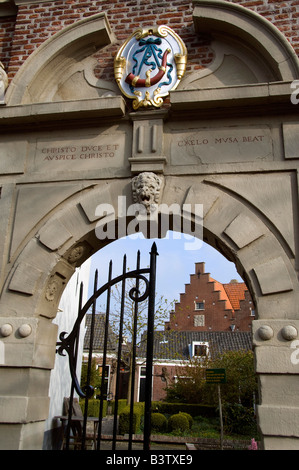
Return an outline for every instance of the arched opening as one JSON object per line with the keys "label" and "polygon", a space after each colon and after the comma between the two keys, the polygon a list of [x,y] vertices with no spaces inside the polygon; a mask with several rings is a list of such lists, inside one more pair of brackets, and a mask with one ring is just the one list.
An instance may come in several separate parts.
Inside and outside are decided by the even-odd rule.
{"label": "arched opening", "polygon": [[[54,213],[40,223],[36,234],[21,251],[7,279],[2,299],[5,304],[7,315],[19,307],[22,312],[29,311],[26,323],[30,324],[32,333],[26,340],[29,346],[28,355],[23,356],[24,362],[21,367],[32,367],[32,359],[43,375],[44,385],[49,379],[50,372],[54,365],[57,330],[51,321],[56,315],[61,295],[74,270],[93,254],[106,245],[108,240],[100,240],[96,235],[96,229],[100,227],[106,231],[109,223],[115,226],[115,222],[119,222],[132,231],[137,225],[132,223],[132,215],[128,219],[116,211],[112,215],[97,214],[97,207],[110,201],[111,207],[118,208],[118,194],[127,195],[127,208],[132,203],[130,180],[120,180],[115,183],[111,181],[109,188],[98,185],[76,194],[70,198]],[[296,275],[286,254],[287,241],[269,228],[269,224],[254,207],[235,194],[222,189],[221,185],[208,181],[194,182],[193,177],[171,177],[166,179],[162,200],[167,206],[173,200],[181,206],[201,201],[203,206],[203,238],[234,263],[245,282],[253,297],[259,317],[254,321],[253,334],[257,371],[263,386],[262,390],[267,390],[267,368],[269,363],[264,361],[264,353],[270,351],[267,346],[265,351],[264,341],[273,338],[260,335],[259,329],[268,323],[269,313],[278,302],[282,309],[291,302],[295,305],[296,292],[293,288],[297,282]],[[48,416],[48,401],[47,390],[42,412],[38,419],[40,432],[44,432],[44,421]],[[280,365],[283,374],[289,360],[289,342],[286,346],[284,363]],[[8,319],[17,330],[25,322],[17,316],[13,319]],[[186,221],[193,221],[188,233],[195,229],[193,207],[186,217]],[[8,365],[20,367],[19,357],[12,356],[15,360]],[[15,342],[11,335],[3,339],[8,345]],[[277,271],[280,275],[280,283],[276,282]],[[170,220],[169,229],[173,228],[173,221]],[[180,192],[176,192],[179,184]]]}
{"label": "arched opening", "polygon": [[[194,272],[195,264],[202,262],[207,263],[207,271],[222,284],[227,284],[233,279],[243,282],[233,263],[229,261],[218,251],[209,245],[196,238],[176,232],[169,231],[165,238],[156,239],[159,253],[157,275],[157,297],[163,295],[169,299],[177,301]],[[87,291],[91,294],[93,287],[93,278],[92,274],[95,269],[99,269],[100,285],[107,281],[109,260],[113,259],[113,275],[121,274],[123,255],[127,255],[128,269],[135,269],[136,253],[139,249],[146,264],[153,239],[147,239],[140,232],[111,242],[101,249],[82,265],[80,269],[87,267],[87,271],[91,270],[91,280],[89,284],[85,279],[85,292],[88,298]],[[72,287],[68,294],[71,298],[70,303],[75,298],[75,294],[78,289],[78,271],[71,278]],[[140,401],[141,385],[143,377],[138,375],[136,401]],[[62,414],[58,411],[63,401],[61,397],[55,412],[55,405],[52,409],[52,416]],[[154,386],[160,388],[160,394],[165,384],[155,379],[158,383]],[[55,384],[54,369],[51,384],[51,389],[56,390]],[[61,358],[67,364],[67,359],[56,356],[56,364],[61,364]],[[156,358],[156,366],[157,372],[162,366]],[[65,330],[65,325],[59,325],[59,333]],[[110,372],[108,366],[107,381],[111,382]],[[59,312],[60,322],[66,312]],[[186,360],[182,357],[178,362],[186,364]],[[67,296],[63,301],[63,306],[68,304]],[[224,304],[224,299],[220,296],[220,304]],[[47,425],[51,424],[51,415]],[[169,316],[163,320],[169,321]],[[215,300],[219,295],[215,293]],[[157,400],[158,394],[153,399]],[[196,328],[203,330],[208,328]],[[218,291],[219,287],[213,289]],[[187,342],[184,349],[188,347]],[[242,343],[239,348],[242,350]],[[158,377],[158,373],[153,376]],[[177,270],[178,275],[174,274]]]}

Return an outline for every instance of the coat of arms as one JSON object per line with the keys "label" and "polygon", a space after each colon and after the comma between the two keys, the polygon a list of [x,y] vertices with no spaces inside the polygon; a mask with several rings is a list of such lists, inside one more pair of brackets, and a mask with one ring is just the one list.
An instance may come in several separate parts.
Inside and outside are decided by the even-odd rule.
{"label": "coat of arms", "polygon": [[134,99],[133,104],[134,109],[151,106],[160,107],[163,103],[163,97],[166,97],[170,91],[176,88],[184,74],[186,68],[187,54],[186,46],[179,36],[167,26],[161,26],[157,28],[145,30],[141,29],[136,30],[120,48],[115,58],[114,67],[115,78],[123,94],[128,97]]}

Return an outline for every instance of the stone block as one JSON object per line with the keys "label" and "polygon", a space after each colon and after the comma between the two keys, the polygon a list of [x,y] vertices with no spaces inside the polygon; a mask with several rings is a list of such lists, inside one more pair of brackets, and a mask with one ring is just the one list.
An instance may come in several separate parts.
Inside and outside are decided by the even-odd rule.
{"label": "stone block", "polygon": [[45,424],[43,420],[41,421],[24,424],[22,427],[22,431],[20,443],[20,450],[41,450],[43,445]]}
{"label": "stone block", "polygon": [[[8,397],[0,397],[0,409],[1,421],[4,423],[19,423],[26,422],[26,413],[28,402],[28,398],[25,396],[23,397],[11,395]],[[12,392],[15,393],[15,391]]]}
{"label": "stone block", "polygon": [[[53,369],[55,360],[55,347],[57,336],[57,326],[44,318],[1,317],[0,334],[0,342],[3,347],[3,354],[1,354],[1,365],[8,367],[38,367],[46,369]],[[11,334],[7,336],[3,336],[1,332],[3,325],[11,325]]]}
{"label": "stone block", "polygon": [[17,267],[14,272],[9,285],[10,290],[26,294],[33,295],[35,291],[38,282],[42,274],[40,270],[28,263],[22,262]]}
{"label": "stone block", "polygon": [[0,429],[0,450],[4,450],[6,451],[13,450],[19,450],[23,425],[21,424],[1,424]]}
{"label": "stone block", "polygon": [[72,235],[66,228],[60,220],[55,220],[43,227],[42,228],[37,236],[39,238],[40,242],[48,248],[53,251],[58,249],[65,243],[72,238]]}
{"label": "stone block", "polygon": [[293,288],[292,282],[289,273],[285,264],[282,257],[278,257],[262,264],[254,267],[254,271],[256,275],[263,295],[272,294],[274,293],[291,291]]}
{"label": "stone block", "polygon": [[35,398],[15,396],[11,395],[10,397],[0,397],[0,410],[1,418],[2,422],[7,423],[23,423],[44,420],[48,417],[49,405],[49,397],[33,397]]}
{"label": "stone block", "polygon": [[15,367],[6,367],[1,367],[0,396],[11,396],[12,391],[16,392],[21,396],[26,396],[27,394],[31,397],[48,396],[49,390],[49,382],[51,371],[45,369],[25,367],[16,369]]}
{"label": "stone block", "polygon": [[283,238],[282,243],[287,243],[293,254],[295,252],[294,222],[292,201],[295,188],[295,181],[290,172],[281,172],[277,173],[256,174],[244,175],[231,175],[207,177],[205,181],[211,181],[211,183],[216,185],[238,198],[242,198],[249,205],[253,208],[253,212],[256,208],[260,213],[259,217],[261,223],[265,223],[279,240]]}
{"label": "stone block", "polygon": [[14,230],[11,245],[11,255],[13,255],[28,234],[42,219],[49,212],[59,205],[63,201],[69,197],[78,190],[78,186],[73,184],[52,184],[48,185],[31,185],[19,188],[16,207],[16,211],[14,223]]}
{"label": "stone block", "polygon": [[290,319],[286,318],[286,319],[277,320],[273,319],[254,320],[252,324],[253,344],[255,346],[265,345],[270,346],[290,345],[295,340],[299,339],[299,320]]}
{"label": "stone block", "polygon": [[265,226],[263,230],[262,223],[258,222],[251,217],[244,213],[241,213],[230,223],[224,231],[225,234],[236,244],[238,248],[242,248],[248,245],[255,240],[260,237],[265,233]]}
{"label": "stone block", "polygon": [[299,407],[266,405],[259,405],[257,408],[259,423],[263,434],[265,435],[293,437],[299,437]]}
{"label": "stone block", "polygon": [[264,446],[263,447],[264,450],[276,450],[274,451],[281,450],[290,450],[288,451],[295,450],[299,450],[299,439],[295,437],[291,437],[282,439],[279,437],[269,436],[265,436],[263,439]]}
{"label": "stone block", "polygon": [[15,183],[7,183],[1,185],[0,207],[1,213],[0,235],[0,284],[1,286],[4,279],[4,273],[7,257],[7,253],[9,249],[8,244],[10,237],[10,218],[12,209],[14,202]]}
{"label": "stone block", "polygon": [[194,206],[194,204],[202,204],[203,208],[203,218],[207,215],[209,211],[219,198],[219,193],[212,188],[206,185],[194,185],[189,188],[185,199],[184,204],[190,204]]}
{"label": "stone block", "polygon": [[260,346],[255,348],[255,352],[256,370],[257,373],[288,374],[288,373],[299,374],[299,366],[297,358],[294,355],[295,349],[288,346]]}
{"label": "stone block", "polygon": [[4,175],[7,174],[20,174],[24,173],[25,169],[25,165],[28,151],[28,142],[26,138],[19,137],[15,136],[13,141],[8,137],[4,135],[0,139],[1,152],[0,169],[0,174]]}
{"label": "stone block", "polygon": [[151,119],[146,119],[144,114],[142,115],[137,113],[133,120],[133,131],[132,154],[132,158],[128,158],[131,165],[131,171],[134,173],[139,173],[145,171],[150,171],[159,173],[163,171],[166,162],[166,158],[164,155],[163,115],[160,119],[154,119],[154,116],[151,116]]}
{"label": "stone block", "polygon": [[[110,190],[107,186],[102,187],[97,187],[90,191],[81,199],[80,204],[86,216],[91,223],[99,219],[105,215],[102,211],[106,210],[109,212],[110,209],[112,214],[115,214],[116,208],[114,208]],[[102,206],[100,208],[103,210],[96,210],[100,204]]]}
{"label": "stone block", "polygon": [[260,380],[260,403],[267,405],[283,406],[287,405],[296,407],[298,405],[299,387],[298,374],[262,374],[259,376]]}
{"label": "stone block", "polygon": [[43,420],[38,422],[29,423],[25,424],[21,423],[16,423],[2,424],[0,428],[0,450],[41,450],[43,445],[44,431],[45,424]]}
{"label": "stone block", "polygon": [[284,153],[285,159],[299,159],[299,122],[294,122],[296,123],[285,123],[282,125],[283,135],[284,149]]}

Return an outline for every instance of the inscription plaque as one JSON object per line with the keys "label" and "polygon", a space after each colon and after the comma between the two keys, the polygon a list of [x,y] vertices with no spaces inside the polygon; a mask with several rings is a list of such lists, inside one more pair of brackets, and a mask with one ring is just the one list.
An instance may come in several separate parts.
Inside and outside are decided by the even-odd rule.
{"label": "inscription plaque", "polygon": [[125,133],[118,133],[116,134],[107,134],[80,136],[76,136],[72,139],[63,139],[49,140],[45,139],[37,140],[35,149],[34,164],[35,171],[75,171],[92,170],[104,168],[115,168],[124,165]]}
{"label": "inscription plaque", "polygon": [[262,160],[273,160],[273,153],[271,131],[267,126],[263,127],[249,127],[244,128],[238,127],[200,129],[185,131],[174,131],[172,135],[171,146],[171,165],[187,165],[217,163],[229,163],[246,162]]}

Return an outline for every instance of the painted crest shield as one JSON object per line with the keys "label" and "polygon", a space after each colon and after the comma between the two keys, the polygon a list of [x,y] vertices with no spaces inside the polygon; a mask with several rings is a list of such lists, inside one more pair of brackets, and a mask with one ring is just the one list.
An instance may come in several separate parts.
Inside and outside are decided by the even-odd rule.
{"label": "painted crest shield", "polygon": [[186,70],[187,52],[185,44],[177,34],[167,26],[161,26],[157,28],[151,28],[147,30],[139,29],[134,32],[120,48],[115,58],[114,67],[115,78],[122,93],[133,100],[133,108],[146,107],[151,106],[160,107],[163,103],[163,98],[167,96],[169,92],[177,87]]}

